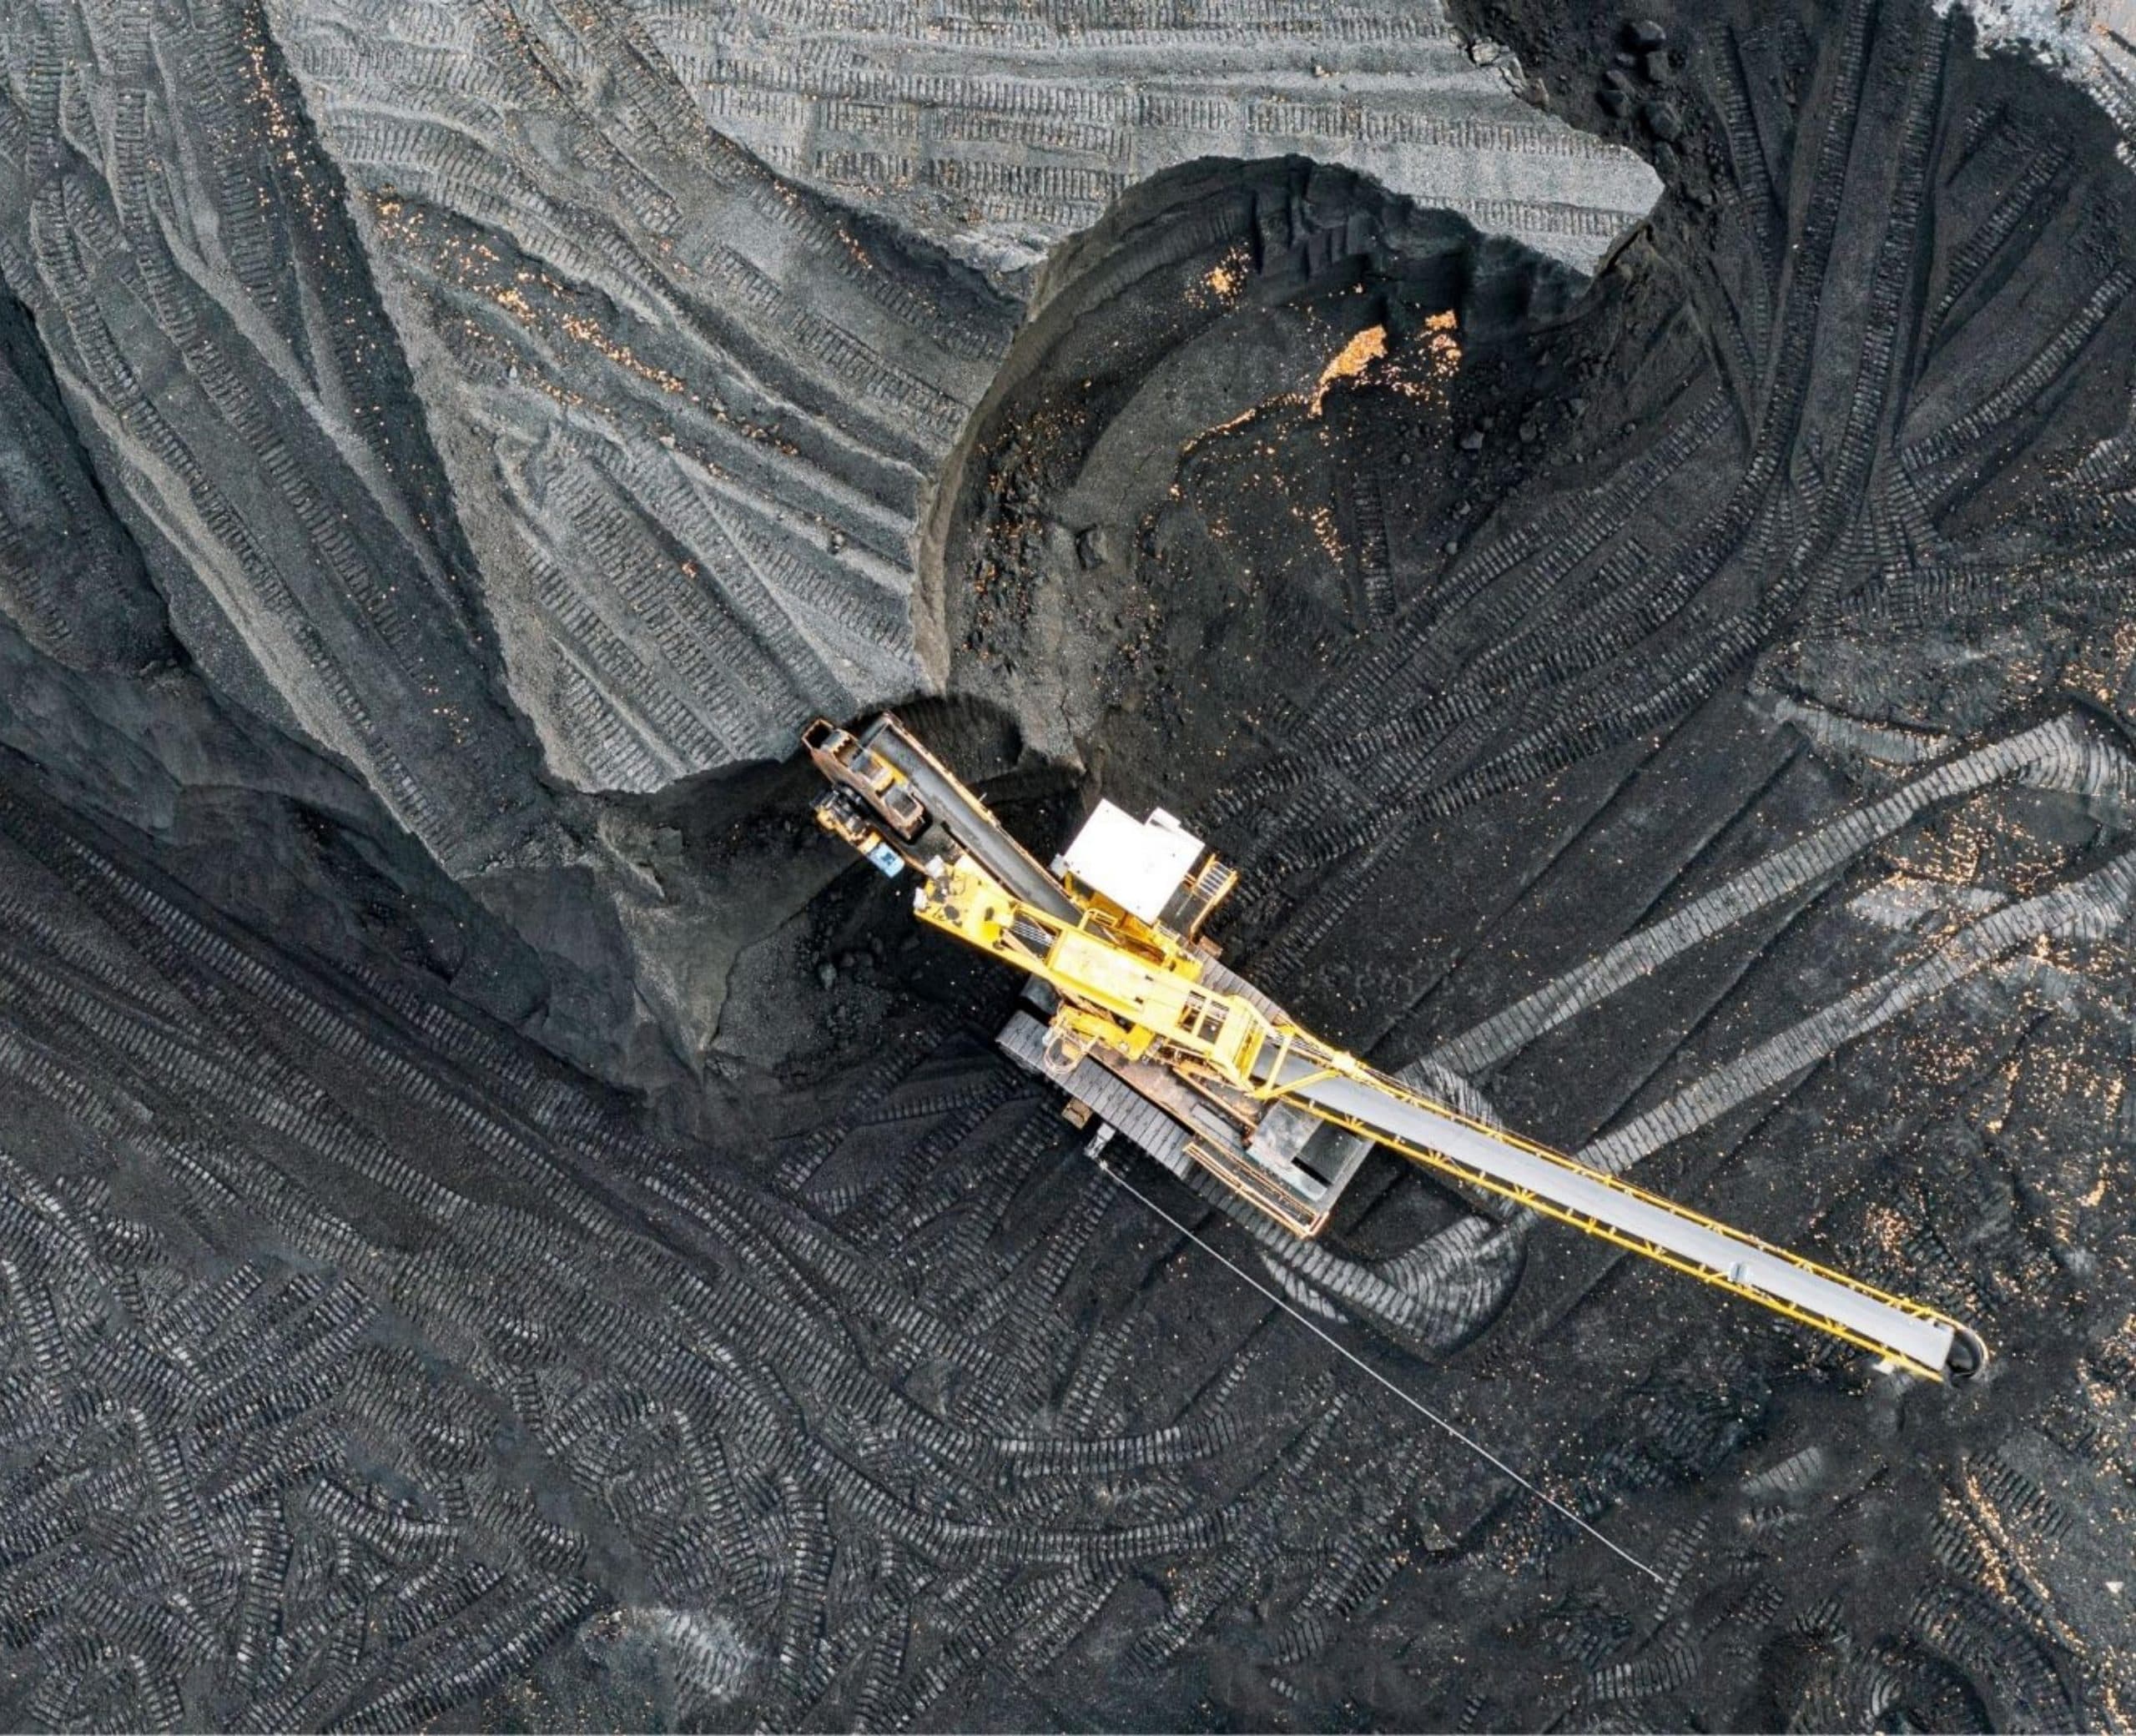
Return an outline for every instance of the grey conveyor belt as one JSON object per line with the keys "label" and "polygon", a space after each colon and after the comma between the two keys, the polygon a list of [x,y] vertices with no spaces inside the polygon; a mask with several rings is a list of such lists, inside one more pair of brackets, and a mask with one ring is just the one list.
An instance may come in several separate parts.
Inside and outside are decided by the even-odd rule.
{"label": "grey conveyor belt", "polygon": [[1731,1288],[1791,1306],[1927,1369],[1940,1371],[1949,1366],[1961,1330],[1952,1322],[1914,1313],[1797,1262],[1767,1245],[1727,1231],[1647,1195],[1613,1185],[1609,1180],[1566,1159],[1554,1161],[1387,1089],[1341,1074],[1311,1080],[1312,1062],[1292,1055],[1284,1070],[1289,1079],[1302,1081],[1292,1094],[1343,1121],[1373,1130],[1398,1145],[1441,1154],[1454,1162],[1697,1266]]}
{"label": "grey conveyor belt", "polygon": [[1073,925],[1081,914],[1055,880],[1002,828],[998,820],[891,718],[865,737],[867,744],[909,779],[927,812],[1004,887],[1022,902]]}

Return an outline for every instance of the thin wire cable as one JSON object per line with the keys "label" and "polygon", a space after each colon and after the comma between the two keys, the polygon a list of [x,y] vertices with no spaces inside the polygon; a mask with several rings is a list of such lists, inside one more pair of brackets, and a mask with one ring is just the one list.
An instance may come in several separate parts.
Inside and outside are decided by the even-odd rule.
{"label": "thin wire cable", "polygon": [[1517,1471],[1465,1432],[1384,1376],[1275,1291],[1262,1282],[1117,1172],[1094,1145],[1088,1152],[1098,1168],[1117,1186],[1142,1202],[1152,1213],[1207,1253],[1399,1400],[1628,1563],[1659,1583],[1665,1583],[1664,1576]]}

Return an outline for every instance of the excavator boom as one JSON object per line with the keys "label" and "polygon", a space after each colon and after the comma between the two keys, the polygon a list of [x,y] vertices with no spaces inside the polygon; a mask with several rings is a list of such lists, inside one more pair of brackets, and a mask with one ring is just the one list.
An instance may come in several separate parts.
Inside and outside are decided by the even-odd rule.
{"label": "excavator boom", "polygon": [[1237,878],[1161,810],[1138,823],[1104,803],[1061,860],[1045,868],[888,713],[855,735],[819,720],[803,740],[833,787],[817,804],[819,822],[893,875],[913,868],[917,917],[1030,975],[1046,999],[1047,1025],[1020,1014],[1003,1039],[1010,1052],[1069,1088],[1084,1116],[1098,1110],[1176,1171],[1196,1162],[1295,1234],[1317,1234],[1368,1143],[1384,1145],[1422,1165],[1565,1223],[1936,1379],[1975,1373],[1987,1356],[1980,1338],[1962,1324],[1720,1223],[1599,1169],[1474,1120],[1321,1041],[1221,964],[1198,930]]}

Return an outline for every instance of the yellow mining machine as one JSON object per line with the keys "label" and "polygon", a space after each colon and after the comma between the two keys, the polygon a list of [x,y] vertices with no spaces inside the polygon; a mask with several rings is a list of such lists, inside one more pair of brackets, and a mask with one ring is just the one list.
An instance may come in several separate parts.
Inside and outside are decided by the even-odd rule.
{"label": "yellow mining machine", "polygon": [[819,719],[804,732],[804,745],[832,787],[816,803],[816,819],[893,878],[911,872],[917,917],[1029,975],[1045,1022],[1020,1012],[1001,1037],[1005,1049],[1069,1092],[1071,1119],[1115,1130],[1178,1175],[1197,1165],[1295,1235],[1317,1235],[1372,1144],[1554,1218],[1932,1378],[1969,1376],[1986,1364],[1987,1351],[1973,1331],[1932,1309],[1886,1294],[1564,1155],[1463,1115],[1312,1036],[1221,962],[1202,930],[1238,876],[1162,809],[1141,822],[1103,802],[1051,870],[1041,867],[894,717],[885,713],[854,732]]}

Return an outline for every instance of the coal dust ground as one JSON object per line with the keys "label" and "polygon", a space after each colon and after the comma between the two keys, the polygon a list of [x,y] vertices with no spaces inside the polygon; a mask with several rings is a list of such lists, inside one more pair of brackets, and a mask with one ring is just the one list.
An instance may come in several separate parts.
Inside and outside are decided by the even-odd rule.
{"label": "coal dust ground", "polygon": [[[422,292],[340,283],[364,345],[437,313],[463,422],[421,435],[401,373],[377,375],[407,425],[356,440],[300,259],[266,298],[299,336],[194,400],[149,389],[222,330],[134,258],[151,207],[98,205],[43,157],[139,111],[78,103],[41,143],[0,126],[0,155],[56,176],[0,257],[0,1724],[27,1728],[1945,1729],[2126,1728],[2136,1687],[2136,1106],[2128,1099],[2136,813],[2136,189],[2108,112],[2053,70],[1923,3],[1619,8],[1463,0],[1455,20],[1553,113],[1650,162],[1664,192],[1593,275],[1327,162],[1202,159],[1140,179],[1013,286],[722,157],[722,220],[824,249],[823,325],[724,264],[758,330],[632,286],[619,216],[545,241],[615,280],[564,315],[553,395],[486,368],[562,289],[479,231],[423,228],[426,199],[488,209],[473,170],[395,194]],[[1669,1272],[1373,1157],[1310,1267],[1277,1231],[1143,1164],[1137,1186],[1646,1564],[1629,1565],[1402,1406],[1094,1168],[1055,1098],[993,1048],[1019,985],[911,920],[904,897],[812,828],[805,763],[676,748],[785,719],[822,645],[885,677],[880,551],[918,526],[906,721],[1044,857],[1099,798],[1176,812],[1243,872],[1217,928],[1227,959],[1323,1035],[1524,1131],[1977,1326],[1995,1361],[1963,1386],[1919,1382]],[[641,586],[629,647],[553,589],[558,560],[681,556],[629,502],[734,530],[733,659],[716,667]],[[778,347],[819,343],[859,284],[930,342],[837,432],[838,395]],[[687,157],[641,22],[602,1],[600,78],[564,55],[544,75],[618,92],[606,123],[645,162]],[[243,546],[254,577],[339,551],[313,639],[232,601],[211,553]],[[158,433],[253,395],[304,426],[242,483],[230,455]],[[401,732],[345,648],[398,584],[421,590],[390,644],[426,718]],[[642,213],[674,204],[545,118],[519,140]],[[522,550],[526,613],[467,586],[510,541],[512,498],[550,540]],[[672,424],[607,432],[584,367],[617,366]],[[414,505],[337,542],[345,503],[406,474]],[[313,126],[264,49],[254,118]],[[685,400],[696,343],[751,383]],[[146,513],[133,502],[169,479],[228,511]],[[786,641],[738,599],[762,594],[819,636]],[[118,300],[39,304],[27,267]],[[472,501],[471,453],[525,493]],[[554,609],[537,682],[511,648]],[[204,596],[240,624],[202,650]],[[269,536],[269,486],[307,507]],[[740,501],[761,463],[779,509]]]}

